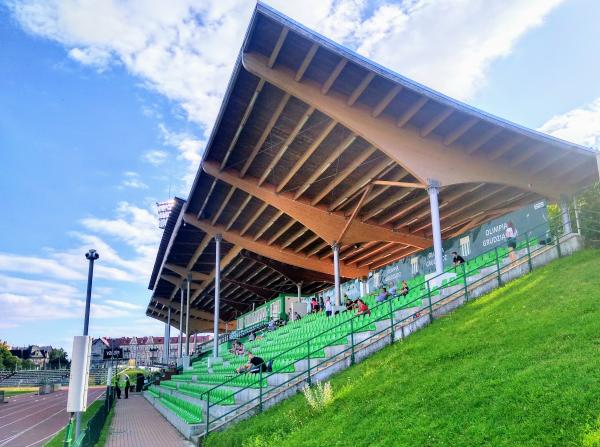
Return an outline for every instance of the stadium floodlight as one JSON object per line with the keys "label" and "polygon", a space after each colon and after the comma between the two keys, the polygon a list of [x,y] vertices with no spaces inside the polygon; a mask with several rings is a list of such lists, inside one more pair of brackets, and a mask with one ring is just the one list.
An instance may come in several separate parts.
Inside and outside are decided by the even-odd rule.
{"label": "stadium floodlight", "polygon": [[175,202],[174,199],[171,199],[166,201],[156,202],[157,210],[158,211],[159,227],[161,229],[165,229],[167,221],[172,208]]}

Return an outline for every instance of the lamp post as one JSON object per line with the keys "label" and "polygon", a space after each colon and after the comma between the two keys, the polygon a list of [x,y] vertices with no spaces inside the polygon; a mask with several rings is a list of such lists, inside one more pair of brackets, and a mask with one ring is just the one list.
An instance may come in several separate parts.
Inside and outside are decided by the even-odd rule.
{"label": "lamp post", "polygon": [[[90,249],[85,255],[86,259],[89,261],[88,278],[87,286],[86,301],[84,323],[83,335],[87,337],[89,330],[89,319],[91,300],[92,282],[94,261],[99,258],[99,254],[94,249]],[[81,412],[76,412],[76,430],[75,439],[78,439],[80,432],[81,416]]]}

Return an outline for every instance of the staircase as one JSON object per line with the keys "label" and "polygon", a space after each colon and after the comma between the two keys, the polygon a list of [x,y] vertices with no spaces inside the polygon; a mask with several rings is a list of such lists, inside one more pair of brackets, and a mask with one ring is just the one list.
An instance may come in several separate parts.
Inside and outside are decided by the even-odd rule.
{"label": "staircase", "polygon": [[[372,316],[355,317],[349,311],[328,319],[323,314],[311,315],[288,325],[270,334],[260,343],[248,343],[247,347],[266,360],[275,359],[273,373],[237,376],[231,376],[231,371],[246,360],[227,355],[224,363],[210,366],[204,361],[143,394],[187,439],[196,439],[211,431],[225,428],[228,424],[251,416],[295,394],[307,383],[322,381],[360,361],[388,345],[404,338],[464,304],[561,256],[568,255],[580,249],[582,244],[577,233],[561,236],[559,243],[551,245],[520,244],[516,252],[517,260],[511,263],[506,252],[493,256],[486,254],[473,262],[470,269],[454,278],[447,279],[435,288],[411,290],[412,297],[389,300],[377,306],[371,306],[374,296],[367,297],[372,311]],[[325,328],[314,337],[312,326]],[[282,347],[283,352],[272,351],[273,346]]]}

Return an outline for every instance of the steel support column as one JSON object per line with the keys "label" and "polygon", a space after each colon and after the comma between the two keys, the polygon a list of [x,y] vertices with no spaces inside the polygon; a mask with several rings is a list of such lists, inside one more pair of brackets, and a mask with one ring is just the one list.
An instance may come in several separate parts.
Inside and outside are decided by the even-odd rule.
{"label": "steel support column", "polygon": [[219,319],[220,297],[220,275],[221,273],[220,268],[221,246],[222,236],[218,233],[215,237],[215,275],[214,298],[214,322],[213,357],[217,358],[219,354],[218,350],[219,346]]}
{"label": "steel support column", "polygon": [[183,335],[183,331],[184,309],[184,290],[185,289],[181,288],[180,301],[180,308],[179,325],[179,329],[178,352],[178,358],[182,358],[183,354],[183,338],[182,340]]}
{"label": "steel support column", "polygon": [[561,204],[560,204],[562,219],[564,234],[569,234],[572,232],[572,228],[571,223],[569,211],[569,201],[567,196],[563,195],[561,198]]}
{"label": "steel support column", "polygon": [[440,274],[443,273],[443,253],[440,218],[439,211],[439,202],[438,197],[440,184],[434,180],[429,180],[429,184],[427,188],[429,194],[431,215],[433,244],[436,274]]}
{"label": "steel support column", "polygon": [[186,344],[185,351],[187,357],[190,353],[189,349],[190,347],[190,334],[189,325],[190,303],[190,296],[191,278],[191,274],[188,274],[186,282],[186,295],[187,293],[186,302],[186,331],[185,329],[186,337]]}
{"label": "steel support column", "polygon": [[341,297],[340,288],[340,279],[339,256],[339,245],[337,242],[332,245],[333,254],[334,270],[334,280],[335,286],[334,293],[335,303],[338,307],[340,304]]}

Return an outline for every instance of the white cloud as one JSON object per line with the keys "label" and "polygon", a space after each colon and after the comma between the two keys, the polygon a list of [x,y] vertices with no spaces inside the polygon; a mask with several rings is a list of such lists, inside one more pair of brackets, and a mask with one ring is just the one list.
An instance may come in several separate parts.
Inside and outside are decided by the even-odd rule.
{"label": "white cloud", "polygon": [[122,187],[127,187],[137,189],[147,189],[148,187],[140,178],[139,174],[131,171],[124,172],[124,179],[121,184]]}
{"label": "white cloud", "polygon": [[554,116],[541,126],[539,130],[559,138],[586,146],[600,149],[600,97],[596,100],[580,108],[574,109],[563,114]]}
{"label": "white cloud", "polygon": [[67,280],[80,280],[85,278],[81,271],[75,270],[62,264],[55,259],[51,259],[31,256],[24,256],[5,253],[0,253],[0,271],[28,274],[33,274]]}
{"label": "white cloud", "polygon": [[128,310],[134,310],[143,309],[143,306],[119,300],[114,300],[110,299],[112,300],[105,300],[104,303],[112,307],[120,308]]}
{"label": "white cloud", "polygon": [[159,150],[151,150],[144,153],[143,157],[143,161],[144,161],[154,166],[160,166],[166,161],[167,157],[167,152]]}
{"label": "white cloud", "polygon": [[[110,63],[122,64],[149,87],[180,104],[190,119],[203,127],[204,139],[214,120],[236,56],[241,44],[254,4],[245,0],[219,0],[139,1],[13,0],[9,4],[14,15],[24,28],[30,32],[63,43],[69,50],[69,56],[84,64],[104,68]],[[366,0],[308,0],[301,2],[274,0],[272,4],[293,18],[407,76],[462,99],[469,98],[484,83],[486,72],[493,61],[509,54],[516,43],[526,32],[542,23],[546,15],[563,0],[532,0],[525,2],[514,0],[412,0],[401,2]]]}
{"label": "white cloud", "polygon": [[203,150],[205,146],[205,141],[196,138],[191,134],[183,132],[172,132],[162,123],[159,128],[163,137],[164,144],[176,148],[179,153],[177,158],[184,161],[186,165],[186,171],[183,180],[183,187],[186,191],[190,189],[197,171],[199,167]]}

